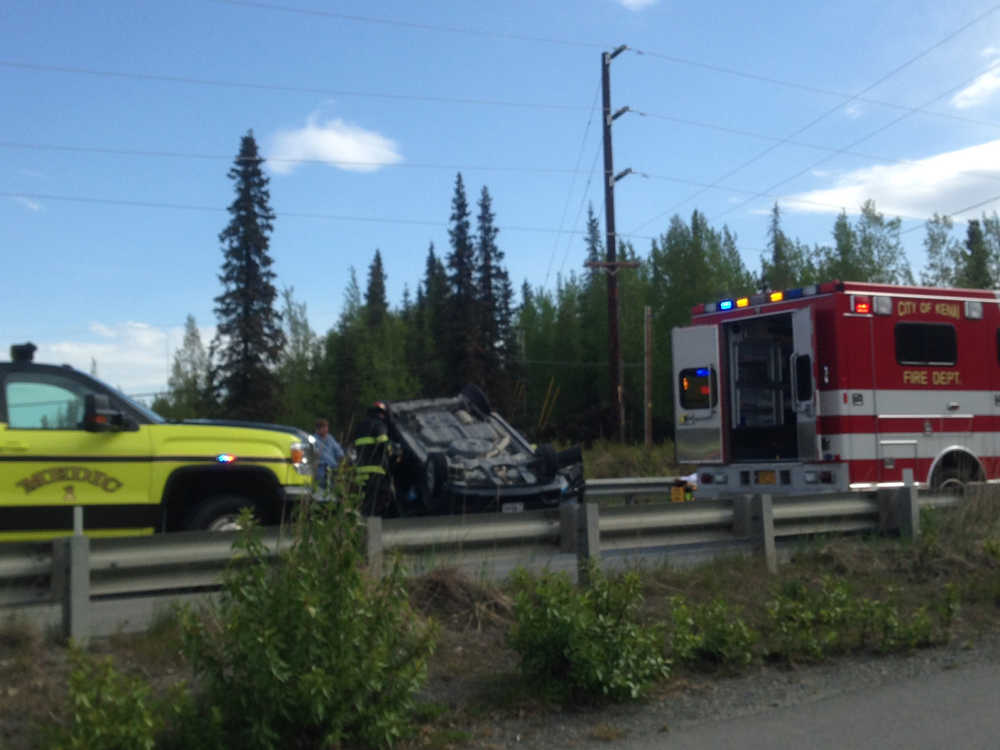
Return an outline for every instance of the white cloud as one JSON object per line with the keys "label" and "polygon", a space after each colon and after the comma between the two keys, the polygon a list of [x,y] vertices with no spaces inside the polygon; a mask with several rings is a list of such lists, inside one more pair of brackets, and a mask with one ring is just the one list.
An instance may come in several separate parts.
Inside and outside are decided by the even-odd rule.
{"label": "white cloud", "polygon": [[289,174],[304,161],[320,161],[344,170],[362,172],[372,172],[383,166],[400,162],[404,159],[398,152],[396,143],[380,134],[346,122],[338,118],[320,122],[315,115],[311,115],[302,129],[278,131],[272,139],[272,145],[267,161],[269,168],[278,174]]}
{"label": "white cloud", "polygon": [[655,4],[659,0],[618,0],[619,3],[626,8],[632,11],[639,11]]}
{"label": "white cloud", "polygon": [[[914,218],[928,218],[934,213],[948,214],[1000,193],[1000,139],[902,164],[873,166],[844,173],[837,177],[832,187],[785,196],[779,200],[783,209],[805,213],[838,213],[842,208],[853,214],[866,199],[874,200],[879,211],[887,215]],[[992,210],[988,205],[979,210]]]}
{"label": "white cloud", "polygon": [[[90,373],[92,362],[96,361],[97,378],[129,394],[150,394],[165,391],[175,350],[183,343],[184,327],[158,327],[145,323],[132,321],[109,324],[95,321],[88,324],[93,340],[66,340],[38,343],[35,361],[43,363],[68,364],[79,370]],[[214,333],[214,328],[200,329],[203,344],[207,347]]]}
{"label": "white cloud", "polygon": [[42,209],[42,205],[36,201],[35,201],[23,196],[15,196],[14,199],[20,205],[33,212],[38,212]]}
{"label": "white cloud", "polygon": [[995,60],[992,69],[980,75],[967,87],[960,91],[952,97],[951,104],[958,109],[968,109],[985,104],[1000,88],[1000,60]]}

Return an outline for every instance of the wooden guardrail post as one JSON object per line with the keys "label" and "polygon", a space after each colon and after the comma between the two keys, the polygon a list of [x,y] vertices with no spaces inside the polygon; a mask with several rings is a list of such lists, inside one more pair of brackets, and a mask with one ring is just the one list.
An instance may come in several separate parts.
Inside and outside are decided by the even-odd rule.
{"label": "wooden guardrail post", "polygon": [[774,522],[772,498],[770,494],[761,494],[753,496],[752,509],[752,521],[754,528],[754,537],[762,548],[767,568],[770,573],[777,573],[777,561],[774,530]]}
{"label": "wooden guardrail post", "polygon": [[577,556],[578,582],[585,586],[590,584],[590,565],[600,561],[599,518],[598,504],[594,502],[585,502],[578,508],[578,518],[576,548]]}
{"label": "wooden guardrail post", "polygon": [[383,544],[383,518],[374,515],[365,517],[365,550],[367,566],[371,575],[376,578],[381,578],[383,574],[384,549]]}

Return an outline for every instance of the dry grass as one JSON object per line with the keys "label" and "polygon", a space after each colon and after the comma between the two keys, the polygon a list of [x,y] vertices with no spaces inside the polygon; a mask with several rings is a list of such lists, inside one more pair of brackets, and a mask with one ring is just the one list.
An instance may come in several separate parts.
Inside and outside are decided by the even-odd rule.
{"label": "dry grass", "polygon": [[631,446],[602,440],[596,442],[589,448],[584,448],[584,464],[587,478],[649,477],[668,476],[691,473],[690,467],[678,467],[674,462],[674,444],[669,440],[655,444],[648,450],[641,446]]}
{"label": "dry grass", "polygon": [[[845,580],[855,595],[877,599],[893,588],[905,605],[916,607],[939,596],[946,585],[955,585],[962,605],[952,635],[960,643],[1000,625],[1000,487],[973,490],[962,506],[922,513],[922,535],[916,542],[880,537],[820,537],[802,544],[790,561],[781,565],[777,576],[769,576],[760,558],[722,558],[697,568],[646,567],[642,572],[646,618],[662,622],[670,618],[669,598],[679,595],[696,604],[722,599],[753,628],[762,625],[765,603],[782,584],[790,581],[817,582],[830,575]],[[420,698],[426,703],[417,745],[424,747],[460,747],[471,737],[489,743],[487,726],[496,716],[547,711],[547,707],[525,696],[519,676],[517,656],[506,645],[506,634],[513,617],[511,598],[502,585],[471,579],[454,569],[442,568],[407,582],[415,611],[439,623],[438,648],[431,660],[428,683]],[[0,747],[22,750],[31,747],[32,728],[50,721],[65,699],[66,660],[64,647],[15,619],[0,626]],[[112,655],[120,669],[143,676],[159,688],[188,675],[180,651],[177,621],[165,616],[149,633],[137,636],[119,636],[97,642],[93,649]],[[590,735],[594,739],[620,740],[614,726],[596,725]],[[679,671],[663,690],[686,690],[685,674]]]}

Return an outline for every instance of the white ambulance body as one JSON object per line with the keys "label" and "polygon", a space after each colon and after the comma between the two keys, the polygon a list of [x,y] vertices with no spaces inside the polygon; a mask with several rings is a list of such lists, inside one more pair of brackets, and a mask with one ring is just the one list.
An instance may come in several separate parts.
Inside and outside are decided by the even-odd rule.
{"label": "white ambulance body", "polygon": [[917,485],[953,490],[970,481],[995,481],[1000,474],[1000,296],[992,290],[947,289],[848,282],[832,283],[711,302],[692,309],[692,326],[672,330],[676,455],[678,463],[697,465],[698,498],[752,493],[809,494],[899,486],[909,468]]}

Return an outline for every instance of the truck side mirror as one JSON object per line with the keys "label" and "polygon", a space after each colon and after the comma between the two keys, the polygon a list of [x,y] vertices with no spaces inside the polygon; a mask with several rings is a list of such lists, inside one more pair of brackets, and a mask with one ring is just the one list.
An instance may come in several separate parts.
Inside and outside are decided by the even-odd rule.
{"label": "truck side mirror", "polygon": [[87,394],[85,397],[84,430],[95,432],[120,431],[128,427],[126,420],[121,411],[111,408],[110,398],[104,394]]}

